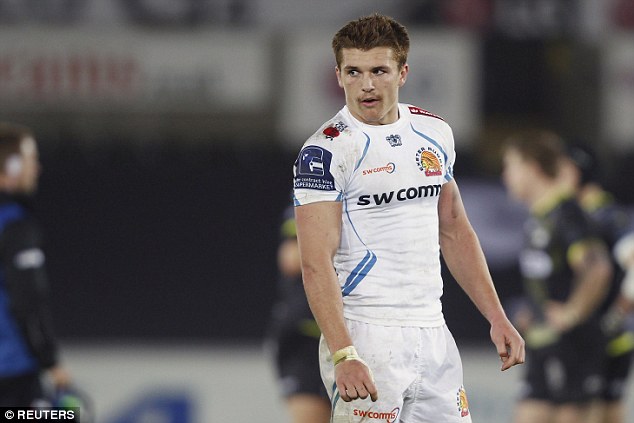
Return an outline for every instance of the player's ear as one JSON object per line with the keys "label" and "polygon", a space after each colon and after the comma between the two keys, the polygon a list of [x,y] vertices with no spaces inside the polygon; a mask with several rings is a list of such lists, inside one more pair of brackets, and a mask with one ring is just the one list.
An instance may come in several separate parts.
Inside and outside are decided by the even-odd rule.
{"label": "player's ear", "polygon": [[335,67],[336,76],[338,81],[338,85],[342,88],[343,88],[343,83],[341,77],[341,72],[338,66]]}
{"label": "player's ear", "polygon": [[407,63],[405,63],[401,68],[399,74],[399,88],[403,86],[407,80],[407,76],[409,72],[409,67]]}
{"label": "player's ear", "polygon": [[24,163],[22,157],[18,154],[12,154],[7,157],[4,164],[3,171],[6,176],[10,178],[14,178],[20,175],[22,171]]}

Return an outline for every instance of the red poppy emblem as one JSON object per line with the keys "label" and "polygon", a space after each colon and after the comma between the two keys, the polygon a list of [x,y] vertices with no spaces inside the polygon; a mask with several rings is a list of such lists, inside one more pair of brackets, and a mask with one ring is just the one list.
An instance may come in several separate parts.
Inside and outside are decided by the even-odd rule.
{"label": "red poppy emblem", "polygon": [[328,127],[323,130],[323,134],[327,137],[332,139],[340,135],[340,131],[335,127],[333,126],[329,126],[331,127]]}

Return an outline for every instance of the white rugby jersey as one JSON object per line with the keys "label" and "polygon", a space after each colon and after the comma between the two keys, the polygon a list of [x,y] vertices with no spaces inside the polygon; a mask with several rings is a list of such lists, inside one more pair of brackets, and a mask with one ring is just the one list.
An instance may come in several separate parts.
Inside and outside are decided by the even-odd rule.
{"label": "white rugby jersey", "polygon": [[322,201],[343,201],[341,242],[334,259],[344,301],[344,314],[347,318],[381,325],[430,327],[443,325],[444,321],[440,299],[443,289],[441,274],[437,204],[442,185],[453,178],[452,172],[455,156],[453,135],[450,126],[437,116],[411,105],[399,104],[399,120],[389,125],[367,125],[355,119],[346,106],[332,119],[324,124],[304,145],[294,165],[294,200],[296,206]]}

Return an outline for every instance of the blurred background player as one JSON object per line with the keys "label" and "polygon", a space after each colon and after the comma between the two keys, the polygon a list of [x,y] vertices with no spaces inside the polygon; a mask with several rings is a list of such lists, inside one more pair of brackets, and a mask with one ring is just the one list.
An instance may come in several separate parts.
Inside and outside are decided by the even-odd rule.
{"label": "blurred background player", "polygon": [[520,397],[515,409],[514,423],[552,422],[557,423],[584,423],[591,405],[601,393],[604,343],[600,326],[598,310],[607,293],[612,275],[612,269],[607,246],[595,232],[590,219],[579,206],[572,191],[561,183],[559,172],[564,155],[564,144],[557,135],[546,131],[530,131],[507,139],[503,155],[503,181],[511,195],[530,209],[530,217],[525,226],[525,245],[520,254],[520,266],[528,305],[514,314],[514,322],[525,338],[527,352],[526,367]]}
{"label": "blurred background player", "polygon": [[70,382],[69,372],[58,362],[58,351],[50,317],[48,287],[41,233],[30,212],[30,196],[36,191],[40,168],[37,144],[30,129],[9,123],[0,123],[0,406],[26,406],[41,404],[45,396],[41,376],[46,372],[55,388],[67,387]]}
{"label": "blurred background player", "polygon": [[[634,241],[631,215],[617,203],[612,195],[604,189],[600,182],[600,166],[595,153],[589,148],[577,145],[567,147],[567,159],[562,162],[561,178],[565,185],[577,193],[578,202],[591,217],[608,245],[613,251],[614,266],[615,270],[609,293],[601,309],[602,317],[602,327],[607,337],[605,372],[605,384],[601,402],[596,406],[592,415],[592,422],[601,423],[624,423],[625,414],[623,397],[634,351],[634,336],[625,325],[626,317],[631,310],[634,303],[631,287],[634,283]],[[629,282],[622,284],[623,278],[629,278]]]}
{"label": "blurred background player", "polygon": [[279,300],[274,306],[269,339],[274,351],[274,362],[282,395],[285,397],[292,423],[328,423],[330,419],[330,403],[320,375],[318,355],[320,331],[309,307],[303,286],[293,206],[289,206],[284,212],[281,230],[282,240],[278,248],[279,290]]}
{"label": "blurred background player", "polygon": [[621,317],[627,314],[631,317],[634,310],[634,227],[629,233],[618,241],[614,248],[614,256],[625,274],[622,280],[620,291],[618,295],[611,313],[609,315],[617,320]]}

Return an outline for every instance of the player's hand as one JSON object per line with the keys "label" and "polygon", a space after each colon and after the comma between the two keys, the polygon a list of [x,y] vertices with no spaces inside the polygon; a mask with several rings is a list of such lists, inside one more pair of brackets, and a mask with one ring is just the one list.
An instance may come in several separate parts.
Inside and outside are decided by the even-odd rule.
{"label": "player's hand", "polygon": [[600,324],[601,328],[604,334],[609,337],[613,337],[619,334],[623,329],[624,322],[627,316],[622,310],[617,307],[612,307],[601,317]]}
{"label": "player's hand", "polygon": [[580,323],[579,315],[570,307],[563,303],[554,301],[550,301],[546,304],[545,311],[545,315],[549,325],[561,334],[568,331]]}
{"label": "player's hand", "polygon": [[64,388],[70,386],[72,381],[71,375],[69,371],[64,367],[59,365],[53,367],[49,369],[49,375],[54,386],[58,388]]}
{"label": "player's hand", "polygon": [[514,366],[525,362],[525,341],[519,333],[513,326],[508,319],[504,318],[497,322],[492,322],[490,335],[493,342],[496,347],[499,356],[502,362],[501,370],[504,371]]}
{"label": "player's hand", "polygon": [[512,318],[512,323],[520,334],[525,334],[533,324],[534,320],[534,316],[532,311],[527,307],[519,309],[516,313]]}
{"label": "player's hand", "polygon": [[373,402],[378,399],[378,394],[371,371],[367,365],[361,360],[344,360],[335,366],[335,380],[340,396],[346,403],[359,398],[364,399],[369,396]]}

